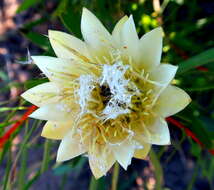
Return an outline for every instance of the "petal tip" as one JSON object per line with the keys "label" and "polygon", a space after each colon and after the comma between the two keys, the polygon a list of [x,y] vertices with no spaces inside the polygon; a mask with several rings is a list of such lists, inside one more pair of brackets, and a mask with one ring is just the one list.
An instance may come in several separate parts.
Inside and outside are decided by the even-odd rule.
{"label": "petal tip", "polygon": [[86,16],[86,17],[94,14],[88,9],[84,7],[83,6],[82,13],[82,18]]}

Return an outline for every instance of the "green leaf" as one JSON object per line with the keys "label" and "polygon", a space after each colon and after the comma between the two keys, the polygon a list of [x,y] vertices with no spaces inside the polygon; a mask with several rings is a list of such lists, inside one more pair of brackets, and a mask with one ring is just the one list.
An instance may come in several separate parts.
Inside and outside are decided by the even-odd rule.
{"label": "green leaf", "polygon": [[192,122],[191,129],[197,136],[202,143],[204,144],[206,148],[211,149],[213,148],[212,138],[211,140],[209,133],[206,128],[204,124],[201,119],[194,117],[196,118],[192,118]]}
{"label": "green leaf", "polygon": [[51,50],[50,44],[48,38],[44,35],[37,33],[27,29],[24,28],[20,30],[21,32],[24,36],[35,44],[39,46],[41,48],[47,51],[50,50]]}
{"label": "green leaf", "polygon": [[43,83],[48,82],[48,79],[46,78],[42,78],[44,79],[35,79],[29,80],[24,83],[25,89],[29,89],[33,87]]}
{"label": "green leaf", "polygon": [[[202,114],[195,106],[192,102],[183,112],[179,114],[188,122],[185,125],[186,127],[190,129],[203,144],[207,149],[212,149],[214,145],[213,142],[214,137],[213,134],[213,130],[211,126],[209,125],[207,120],[205,120],[205,117],[201,116],[199,117],[200,114]],[[208,122],[211,122],[212,124],[212,120]],[[195,113],[198,112],[197,114]]]}
{"label": "green leaf", "polygon": [[35,175],[30,179],[28,179],[27,183],[24,187],[23,190],[29,190],[30,188],[33,184],[34,183],[37,181],[41,174],[40,175],[40,171],[37,171]]}
{"label": "green leaf", "polygon": [[[81,19],[80,13],[79,9],[75,9],[72,7],[77,7],[74,2],[67,0],[61,0],[57,8],[53,14],[53,16],[58,16],[65,27],[69,32],[75,35],[75,36],[80,38],[81,36],[80,26],[79,26]],[[69,11],[72,10],[73,8],[73,11]]]}
{"label": "green leaf", "polygon": [[80,15],[76,14],[73,12],[65,12],[61,14],[60,13],[60,17],[59,15],[61,21],[62,21],[63,24],[69,32],[74,34],[75,36],[79,37],[81,36],[80,27],[78,27],[80,22]]}
{"label": "green leaf", "polygon": [[27,108],[25,107],[19,106],[21,107],[13,107],[15,108],[9,107],[2,107],[0,108],[0,112],[11,111],[24,110]]}
{"label": "green leaf", "polygon": [[214,89],[214,84],[204,84],[206,85],[196,87],[186,88],[182,88],[186,91],[194,92],[197,91],[205,91],[209,90]]}
{"label": "green leaf", "polygon": [[31,7],[36,5],[42,2],[42,0],[24,0],[17,10],[17,13],[20,13],[26,10]]}
{"label": "green leaf", "polygon": [[16,122],[17,121],[10,121],[6,122],[0,123],[0,129],[8,126]]}
{"label": "green leaf", "polygon": [[182,62],[178,65],[179,67],[177,73],[177,74],[181,74],[185,72],[189,71],[189,70],[194,68],[205,64],[212,63],[214,62],[214,48],[212,48],[210,49],[205,51],[197,55],[192,57],[189,59]]}

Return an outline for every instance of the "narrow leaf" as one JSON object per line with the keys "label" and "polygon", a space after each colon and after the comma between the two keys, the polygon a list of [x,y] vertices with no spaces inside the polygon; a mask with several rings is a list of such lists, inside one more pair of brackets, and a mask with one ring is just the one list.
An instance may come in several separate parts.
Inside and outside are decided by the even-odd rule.
{"label": "narrow leaf", "polygon": [[197,55],[192,57],[189,59],[182,62],[178,65],[179,67],[177,73],[177,74],[181,74],[189,70],[194,68],[205,64],[212,63],[214,62],[214,48],[212,48],[210,49],[205,51]]}

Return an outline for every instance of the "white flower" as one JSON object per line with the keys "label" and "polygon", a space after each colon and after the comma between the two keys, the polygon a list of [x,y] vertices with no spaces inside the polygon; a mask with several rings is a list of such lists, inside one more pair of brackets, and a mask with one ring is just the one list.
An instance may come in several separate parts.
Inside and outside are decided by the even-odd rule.
{"label": "white flower", "polygon": [[184,91],[170,84],[176,73],[178,67],[168,64],[160,64],[162,48],[162,28],[157,28],[146,34],[139,39],[137,34],[132,16],[129,17],[125,16],[117,23],[111,35],[95,16],[91,12],[84,8],[81,23],[81,28],[84,42],[68,34],[57,31],[49,31],[49,36],[50,42],[58,58],[43,56],[33,56],[32,58],[35,63],[48,78],[51,81],[35,87],[22,94],[23,98],[40,107],[30,116],[37,119],[48,120],[42,131],[42,136],[52,139],[60,139],[62,140],[58,150],[57,161],[65,161],[84,153],[88,154],[89,162],[92,172],[97,179],[105,174],[117,160],[125,170],[131,162],[132,157],[144,159],[148,153],[152,144],[163,145],[170,144],[170,136],[167,124],[164,118],[177,113],[189,104],[190,98]]}

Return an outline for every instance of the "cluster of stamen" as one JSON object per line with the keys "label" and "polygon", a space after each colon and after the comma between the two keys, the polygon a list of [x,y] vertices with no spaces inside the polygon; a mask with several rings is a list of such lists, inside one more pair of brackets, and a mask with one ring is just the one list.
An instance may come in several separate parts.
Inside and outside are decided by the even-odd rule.
{"label": "cluster of stamen", "polygon": [[[141,73],[134,71],[132,67],[123,64],[120,53],[115,52],[115,55],[111,54],[112,62],[108,63],[105,57],[106,63],[101,67],[103,71],[101,73],[100,77],[98,77],[87,75],[82,75],[79,79],[79,88],[76,94],[78,96],[77,103],[81,106],[80,118],[77,127],[81,135],[83,144],[86,139],[91,136],[93,140],[92,144],[97,144],[101,145],[110,144],[119,144],[123,142],[128,138],[132,138],[134,135],[133,123],[137,120],[142,120],[142,118],[150,114],[150,110],[153,99],[153,90],[151,87],[149,79],[149,74],[144,72],[143,69]],[[97,58],[99,63],[100,60]]]}

